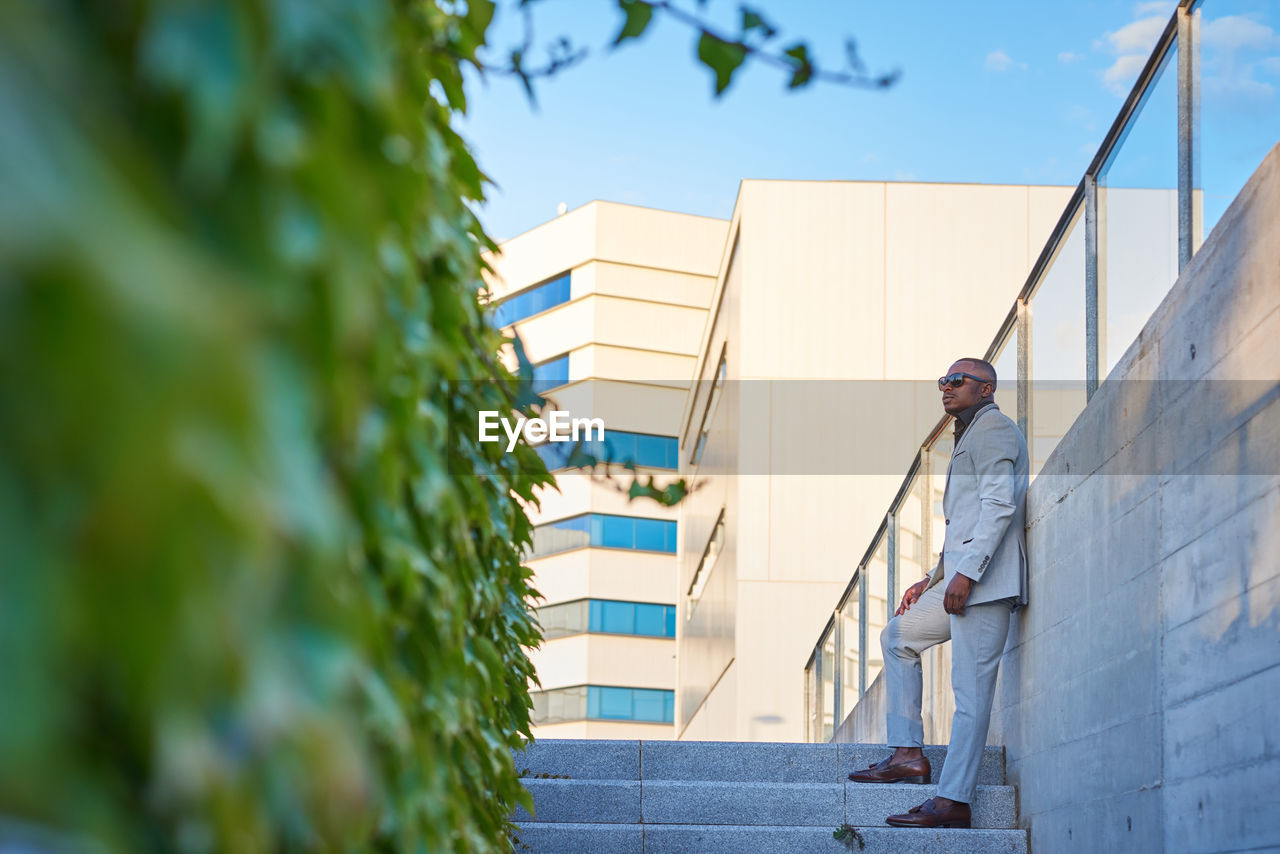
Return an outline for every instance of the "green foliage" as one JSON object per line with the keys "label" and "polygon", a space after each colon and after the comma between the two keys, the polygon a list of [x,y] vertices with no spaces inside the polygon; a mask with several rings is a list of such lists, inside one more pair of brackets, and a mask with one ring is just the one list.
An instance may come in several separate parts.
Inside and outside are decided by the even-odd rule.
{"label": "green foliage", "polygon": [[796,44],[784,52],[786,56],[793,60],[795,68],[788,85],[792,88],[803,86],[810,82],[813,72],[813,66],[809,58],[807,46],[803,44]]}
{"label": "green foliage", "polygon": [[759,12],[743,5],[740,10],[742,15],[742,23],[741,28],[744,34],[754,30],[760,31],[766,39],[772,38],[777,33],[776,29],[763,18]]}
{"label": "green foliage", "polygon": [[652,19],[653,7],[646,3],[635,0],[619,0],[619,5],[625,15],[624,24],[614,41],[615,46],[628,39],[637,38],[643,34]]}
{"label": "green foliage", "polygon": [[[769,43],[779,35],[779,30],[756,10],[745,5],[739,6],[741,24],[736,34],[728,34],[714,28],[703,19],[670,0],[616,0],[624,16],[622,27],[613,43],[615,47],[630,39],[639,38],[649,26],[654,12],[659,10],[671,18],[695,30],[697,34],[696,54],[700,62],[714,73],[714,95],[719,97],[728,89],[735,74],[749,58],[778,67],[789,74],[788,89],[802,87],[819,79],[844,85],[880,89],[892,86],[899,76],[897,71],[876,76],[870,75],[859,56],[853,39],[845,39],[847,69],[840,71],[820,68],[810,55],[807,43],[799,42],[780,53],[769,50]],[[585,54],[572,54],[566,45],[542,73],[551,74]],[[529,87],[530,73],[523,68],[523,57],[518,52],[511,55],[514,72]],[[526,46],[530,40],[530,33],[526,32]]]}
{"label": "green foliage", "polygon": [[723,40],[712,33],[704,31],[698,41],[697,54],[699,59],[713,71],[715,79],[715,92],[718,96],[727,89],[734,73],[747,57],[747,49],[742,43]]}
{"label": "green foliage", "polygon": [[[531,416],[542,403],[517,340],[518,377],[493,358],[503,341],[476,300],[484,250],[494,248],[471,213],[487,182],[450,122],[466,109],[463,67],[496,70],[481,60],[495,3],[418,0],[20,0],[0,5],[0,517],[0,831],[32,834],[42,847],[130,851],[400,850],[476,852],[510,850],[512,805],[529,801],[509,752],[529,733],[528,648],[539,643],[521,551],[533,534],[523,506],[549,478],[537,454],[521,443],[513,455],[474,440],[477,410],[517,410]],[[703,32],[698,53],[715,72],[718,93],[772,27],[746,8],[737,39]],[[561,38],[544,67],[527,66],[527,42],[511,51],[509,69],[526,87],[585,56]],[[663,2],[621,0],[626,19],[618,41],[640,37]],[[633,474],[628,494],[673,505],[686,495],[683,480],[660,487]]]}
{"label": "green foliage", "polygon": [[851,850],[856,842],[858,849],[860,850],[865,848],[865,840],[859,829],[847,823],[842,823],[833,833],[833,838],[844,843]]}
{"label": "green foliage", "polygon": [[506,815],[523,792],[508,749],[529,729],[527,646],[538,642],[520,550],[532,534],[520,502],[548,477],[527,446],[508,456],[473,441],[477,409],[528,408],[536,399],[492,359],[501,341],[475,300],[482,248],[491,247],[467,205],[482,196],[484,177],[449,122],[466,107],[461,69],[482,48],[494,5],[373,0],[84,3],[22,0],[0,6],[0,562],[0,818],[124,851],[260,851],[290,848],[485,852],[509,848]]}

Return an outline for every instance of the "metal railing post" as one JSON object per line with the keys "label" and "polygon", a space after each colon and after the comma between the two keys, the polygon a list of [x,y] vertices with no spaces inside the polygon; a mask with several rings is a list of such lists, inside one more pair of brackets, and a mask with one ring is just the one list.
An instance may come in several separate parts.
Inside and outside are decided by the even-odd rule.
{"label": "metal railing post", "polygon": [[1099,229],[1097,176],[1087,172],[1084,178],[1085,192],[1084,198],[1085,236],[1085,314],[1086,336],[1086,401],[1090,400],[1097,389],[1099,382],[1101,352],[1099,322]]}
{"label": "metal railing post", "polygon": [[844,651],[843,642],[843,626],[840,611],[836,610],[833,615],[833,638],[834,644],[833,665],[834,669],[833,678],[833,739],[835,734],[842,722],[844,713],[842,708],[843,692]]}
{"label": "metal railing post", "polygon": [[1016,304],[1017,315],[1016,326],[1018,339],[1017,348],[1017,420],[1019,428],[1030,447],[1032,443],[1031,429],[1032,419],[1032,397],[1031,393],[1032,363],[1032,311],[1028,300],[1019,299]]}
{"label": "metal railing post", "polygon": [[1200,102],[1199,79],[1199,16],[1187,6],[1180,5],[1176,13],[1177,19],[1178,175],[1178,270],[1180,275],[1202,242],[1202,212],[1195,203],[1194,195],[1199,183]]}
{"label": "metal railing post", "polygon": [[814,722],[813,742],[818,743],[823,742],[824,714],[825,707],[824,698],[824,678],[822,658],[822,643],[821,638],[814,651],[814,684],[813,688],[814,706],[813,713],[810,720]]}
{"label": "metal railing post", "polygon": [[868,595],[868,586],[864,567],[860,567],[858,571],[861,576],[859,594],[859,697],[865,694],[867,689],[867,639]]}
{"label": "metal railing post", "polygon": [[895,609],[896,594],[897,547],[896,512],[890,512],[887,516],[886,538],[887,544],[887,579],[886,622],[888,617]]}

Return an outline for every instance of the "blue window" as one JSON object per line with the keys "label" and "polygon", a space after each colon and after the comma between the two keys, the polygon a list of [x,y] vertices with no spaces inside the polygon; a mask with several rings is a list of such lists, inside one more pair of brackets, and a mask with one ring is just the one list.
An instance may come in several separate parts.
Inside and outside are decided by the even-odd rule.
{"label": "blue window", "polygon": [[590,600],[588,631],[596,633],[625,634],[675,638],[675,606],[671,605],[604,600]]}
{"label": "blue window", "polygon": [[625,720],[661,723],[672,723],[674,719],[674,691],[666,690],[600,686],[588,686],[587,715],[588,719]]}
{"label": "blue window", "polygon": [[[622,434],[633,437],[636,445],[634,459],[637,464],[658,468],[678,469],[678,441],[676,437],[672,437],[635,433],[637,434]],[[619,453],[624,462],[627,454]]]}
{"label": "blue window", "polygon": [[674,637],[674,624],[675,606],[636,605],[635,613],[636,621],[634,633],[638,635]]}
{"label": "blue window", "polygon": [[672,521],[608,515],[604,514],[592,514],[591,544],[614,548],[656,551],[676,553],[676,522]]}
{"label": "blue window", "polygon": [[530,696],[533,702],[532,721],[537,725],[587,719],[596,719],[662,723],[672,723],[674,719],[674,691],[666,690],[603,686],[580,686],[531,692]]}
{"label": "blue window", "polygon": [[496,306],[494,313],[494,324],[499,327],[507,326],[570,300],[570,273],[565,273],[560,276],[545,283],[523,291],[505,300]]}
{"label": "blue window", "polygon": [[534,530],[531,557],[539,557],[574,548],[589,546],[654,551],[674,554],[676,550],[676,521],[651,519],[603,514],[584,514],[537,526]]}
{"label": "blue window", "polygon": [[533,390],[540,394],[552,388],[567,384],[569,380],[569,355],[566,354],[533,366]]}
{"label": "blue window", "polygon": [[[667,551],[667,539],[669,531],[674,531],[674,526],[667,521],[650,519],[636,519],[634,523],[635,529],[635,548],[653,551]],[[674,542],[672,542],[670,550],[674,551]]]}
{"label": "blue window", "polygon": [[[601,460],[620,464],[633,463],[638,466],[674,470],[678,468],[678,442],[675,437],[611,430],[607,430],[603,443],[596,439],[581,442],[580,450]],[[542,443],[535,448],[550,471],[566,467],[574,447],[573,442]]]}

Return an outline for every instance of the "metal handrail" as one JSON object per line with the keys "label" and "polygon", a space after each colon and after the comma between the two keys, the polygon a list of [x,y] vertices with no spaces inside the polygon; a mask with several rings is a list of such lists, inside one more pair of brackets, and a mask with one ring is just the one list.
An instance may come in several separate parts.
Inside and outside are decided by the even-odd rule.
{"label": "metal handrail", "polygon": [[[1015,331],[1024,330],[1022,323],[1025,313],[1081,216],[1086,222],[1086,390],[1090,397],[1098,385],[1097,304],[1096,286],[1098,261],[1095,238],[1089,246],[1088,229],[1096,226],[1097,180],[1106,174],[1135,123],[1182,34],[1192,33],[1184,22],[1203,5],[1203,0],[1180,0],[1092,160],[1066,204],[1009,311],[999,327],[984,357],[990,361],[1000,352]],[[806,674],[814,663],[825,638],[863,579],[864,570],[889,532],[888,525],[895,519],[921,467],[922,455],[932,450],[951,418],[944,415],[927,434],[869,544],[838,601],[838,605],[822,629],[805,666]],[[1190,173],[1190,165],[1181,161],[1190,157],[1192,129],[1179,119],[1179,207],[1180,271],[1191,254],[1180,245],[1189,225],[1181,220],[1190,216],[1190,183],[1183,180],[1182,173]],[[1029,425],[1022,387],[1030,378],[1025,375],[1025,359],[1019,354],[1019,423],[1025,431]],[[1180,107],[1193,99],[1188,89],[1194,82],[1184,79],[1180,71],[1178,98]],[[1019,350],[1029,352],[1029,342],[1019,339]],[[860,658],[865,658],[865,650],[860,650]]]}

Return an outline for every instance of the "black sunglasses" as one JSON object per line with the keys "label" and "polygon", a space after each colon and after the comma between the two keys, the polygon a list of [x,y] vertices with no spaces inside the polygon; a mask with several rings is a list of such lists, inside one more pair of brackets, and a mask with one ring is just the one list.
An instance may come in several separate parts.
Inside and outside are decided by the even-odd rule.
{"label": "black sunglasses", "polygon": [[938,378],[938,389],[943,390],[949,386],[955,388],[962,386],[966,378],[971,379],[980,384],[986,383],[990,383],[991,381],[962,371]]}

